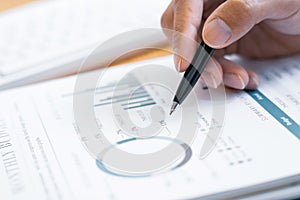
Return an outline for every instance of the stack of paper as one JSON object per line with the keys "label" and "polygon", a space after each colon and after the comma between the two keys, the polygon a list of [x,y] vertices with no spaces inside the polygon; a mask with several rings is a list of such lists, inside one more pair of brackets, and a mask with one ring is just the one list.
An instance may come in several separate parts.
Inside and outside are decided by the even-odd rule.
{"label": "stack of paper", "polygon": [[[160,17],[169,2],[168,0],[142,1],[138,0],[129,0],[125,2],[121,0],[77,0],[73,1],[63,0],[64,1],[57,0],[55,1],[43,1],[35,2],[13,10],[1,13],[0,20],[0,88],[12,87],[73,73],[81,63],[93,50],[104,42],[119,34],[137,29],[146,28],[160,28]],[[166,43],[165,36],[158,30],[154,31],[149,30],[138,34],[136,33],[128,34],[127,40],[119,41],[111,40],[109,48],[106,48],[98,57],[97,61],[100,66],[105,64],[109,59],[119,56],[117,49],[121,47],[130,50],[147,46],[157,47]]]}

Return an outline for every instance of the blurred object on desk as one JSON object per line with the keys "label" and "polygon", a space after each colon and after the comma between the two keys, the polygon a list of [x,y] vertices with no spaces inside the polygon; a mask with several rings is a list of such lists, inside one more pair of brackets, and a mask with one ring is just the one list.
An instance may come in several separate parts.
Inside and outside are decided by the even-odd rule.
{"label": "blurred object on desk", "polygon": [[33,2],[33,0],[3,0],[5,1],[0,1],[0,11],[5,11],[9,9],[17,7],[28,3]]}
{"label": "blurred object on desk", "polygon": [[[125,2],[120,0],[104,1],[88,0],[90,1],[77,0],[72,2],[63,0],[61,1],[41,1],[32,3],[28,5],[5,12],[0,15],[0,40],[1,44],[0,51],[0,85],[3,89],[40,81],[74,73],[82,61],[95,48],[105,41],[121,33],[141,28],[160,28],[160,18],[161,14],[168,4],[168,0],[158,1],[160,0],[150,1],[129,0]],[[141,35],[135,35],[128,41],[124,41],[120,46],[134,49],[140,47],[149,46],[154,47],[167,46],[167,42],[161,31],[157,32],[149,31],[149,34]],[[111,57],[117,57],[117,44],[113,44],[111,49],[107,48],[105,53]],[[106,57],[99,55],[99,65],[102,60],[104,65]]]}

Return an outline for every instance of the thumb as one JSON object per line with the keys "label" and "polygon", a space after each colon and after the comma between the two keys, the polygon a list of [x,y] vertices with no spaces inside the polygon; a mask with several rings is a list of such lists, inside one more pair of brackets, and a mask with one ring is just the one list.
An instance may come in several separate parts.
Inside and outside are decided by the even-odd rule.
{"label": "thumb", "polygon": [[216,48],[223,48],[229,45],[238,40],[247,33],[250,31],[253,26],[265,19],[267,14],[265,10],[271,9],[265,7],[271,5],[264,5],[269,1],[273,0],[263,0],[259,1],[247,0],[228,0],[218,7],[209,17],[206,21],[203,28],[203,32],[202,36],[204,41],[210,46]]}

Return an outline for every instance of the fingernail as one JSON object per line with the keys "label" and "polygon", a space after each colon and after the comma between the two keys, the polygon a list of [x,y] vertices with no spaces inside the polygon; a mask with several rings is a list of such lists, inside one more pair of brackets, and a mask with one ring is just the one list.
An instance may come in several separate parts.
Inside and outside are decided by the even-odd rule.
{"label": "fingernail", "polygon": [[181,71],[180,68],[181,70],[182,60],[179,56],[175,54],[174,57],[174,61],[176,70],[179,72]]}
{"label": "fingernail", "polygon": [[181,68],[182,60],[181,58],[178,58],[177,67],[177,71],[179,72]]}
{"label": "fingernail", "polygon": [[214,47],[220,46],[225,44],[231,37],[232,36],[232,32],[228,25],[222,20],[220,18],[216,18],[207,24],[204,29],[203,36],[206,42],[210,45]]}
{"label": "fingernail", "polygon": [[240,75],[232,73],[226,72],[228,73],[224,73],[223,80],[224,80],[224,84],[230,87],[237,89],[244,89],[246,85],[245,84],[244,80],[242,79]]}

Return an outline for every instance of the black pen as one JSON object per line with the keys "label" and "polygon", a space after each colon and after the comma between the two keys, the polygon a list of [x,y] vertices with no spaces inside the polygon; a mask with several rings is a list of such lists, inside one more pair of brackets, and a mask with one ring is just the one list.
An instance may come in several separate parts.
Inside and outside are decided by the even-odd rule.
{"label": "black pen", "polygon": [[210,47],[203,42],[201,42],[200,46],[199,46],[191,63],[184,74],[183,78],[182,79],[176,92],[170,112],[170,115],[174,112],[177,106],[181,104],[192,90],[195,85],[200,77],[206,66],[214,51],[214,49]]}

